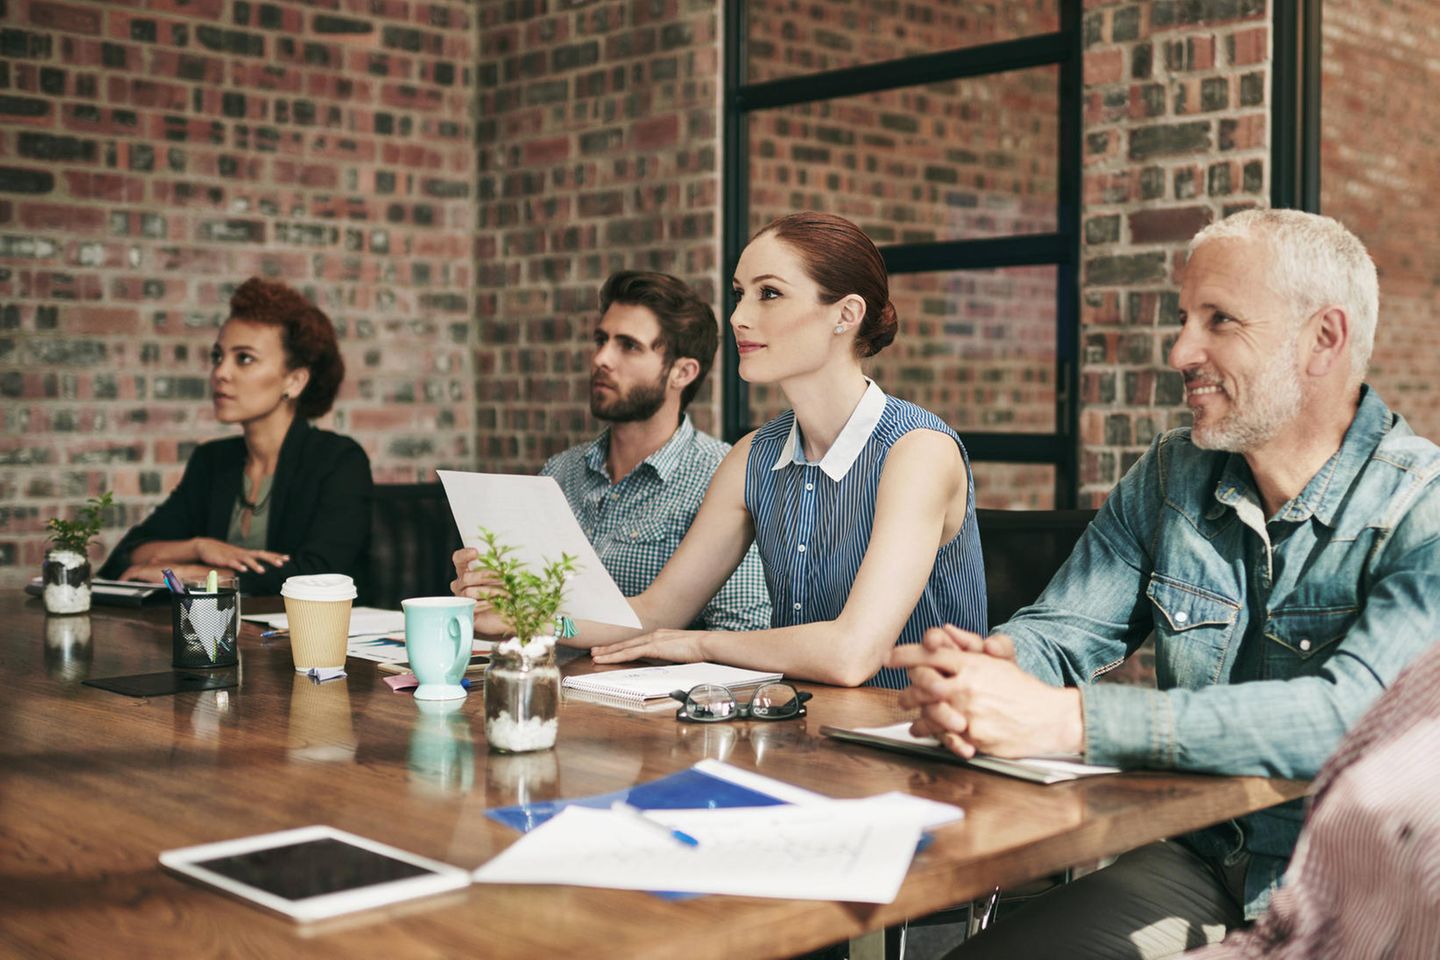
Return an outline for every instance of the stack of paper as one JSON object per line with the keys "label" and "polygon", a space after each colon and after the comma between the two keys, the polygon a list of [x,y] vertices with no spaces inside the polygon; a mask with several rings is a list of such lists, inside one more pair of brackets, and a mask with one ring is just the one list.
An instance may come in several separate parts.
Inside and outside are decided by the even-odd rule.
{"label": "stack of paper", "polygon": [[792,804],[716,809],[650,809],[645,815],[651,822],[685,833],[699,842],[692,847],[621,812],[578,805],[567,806],[474,873],[478,883],[564,884],[610,888],[887,903],[895,899],[924,830],[962,817],[960,808],[897,793],[856,800],[832,800],[802,793]]}
{"label": "stack of paper", "polygon": [[633,707],[641,707],[668,700],[670,692],[677,690],[687,691],[700,684],[715,684],[732,688],[745,688],[781,679],[783,674],[751,670],[705,662],[697,663],[664,665],[565,677],[562,683],[564,687]]}

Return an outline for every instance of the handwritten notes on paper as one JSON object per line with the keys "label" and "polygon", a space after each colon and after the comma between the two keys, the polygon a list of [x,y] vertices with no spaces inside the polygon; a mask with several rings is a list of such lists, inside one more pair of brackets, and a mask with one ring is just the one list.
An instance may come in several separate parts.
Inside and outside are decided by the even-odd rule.
{"label": "handwritten notes on paper", "polygon": [[608,810],[570,806],[474,872],[477,882],[559,884],[612,888],[887,903],[897,896],[924,827],[962,815],[958,808],[929,803],[914,804],[914,798],[891,794],[864,800],[840,800],[776,806],[706,810],[649,810],[648,818],[698,839],[699,845],[691,848]]}

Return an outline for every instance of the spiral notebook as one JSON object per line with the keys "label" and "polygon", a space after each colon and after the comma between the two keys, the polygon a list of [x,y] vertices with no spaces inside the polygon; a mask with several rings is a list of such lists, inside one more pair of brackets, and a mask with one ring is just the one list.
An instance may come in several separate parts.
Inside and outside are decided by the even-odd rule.
{"label": "spiral notebook", "polygon": [[564,677],[563,687],[637,707],[643,707],[653,702],[666,700],[673,690],[689,690],[700,684],[716,684],[732,688],[744,688],[782,679],[782,673],[758,671],[705,662],[635,668]]}

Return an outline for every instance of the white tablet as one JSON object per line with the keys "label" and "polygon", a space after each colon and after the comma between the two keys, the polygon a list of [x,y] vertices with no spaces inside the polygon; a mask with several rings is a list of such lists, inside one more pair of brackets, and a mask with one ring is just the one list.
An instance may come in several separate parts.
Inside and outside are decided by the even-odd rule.
{"label": "white tablet", "polygon": [[470,872],[329,827],[319,825],[161,852],[159,859],[164,867],[300,921],[312,921],[462,888],[470,884]]}

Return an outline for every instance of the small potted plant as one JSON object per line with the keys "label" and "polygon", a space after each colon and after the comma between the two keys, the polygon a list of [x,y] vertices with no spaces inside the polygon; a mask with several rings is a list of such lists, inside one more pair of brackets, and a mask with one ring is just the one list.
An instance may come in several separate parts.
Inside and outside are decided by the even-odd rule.
{"label": "small potted plant", "polygon": [[73,614],[87,612],[91,606],[91,569],[88,557],[88,548],[102,526],[104,512],[112,505],[112,493],[107,491],[101,497],[89,499],[74,521],[52,517],[48,522],[50,547],[46,552],[42,566],[43,601],[48,614]]}
{"label": "small potted plant", "polygon": [[489,572],[496,586],[486,601],[514,635],[495,646],[484,679],[486,735],[492,751],[518,753],[552,748],[557,735],[561,677],[555,660],[555,627],[568,577],[574,570],[574,557],[564,553],[558,561],[547,561],[539,574],[532,572],[526,562],[514,556],[514,548],[499,543],[493,532],[481,527],[480,536],[484,546],[472,568]]}

